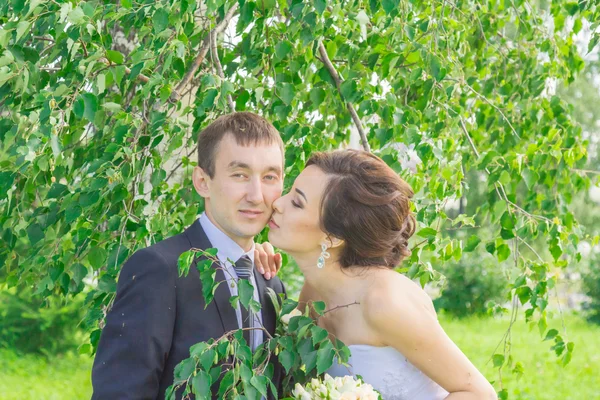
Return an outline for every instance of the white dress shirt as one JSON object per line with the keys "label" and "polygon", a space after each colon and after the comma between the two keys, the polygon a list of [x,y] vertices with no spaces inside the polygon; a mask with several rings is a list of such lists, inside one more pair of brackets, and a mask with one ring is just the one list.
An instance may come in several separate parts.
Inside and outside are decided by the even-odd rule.
{"label": "white dress shirt", "polygon": [[[217,257],[225,271],[226,283],[230,290],[232,296],[237,296],[238,292],[237,285],[237,281],[238,277],[234,267],[229,260],[235,262],[246,254],[254,264],[254,243],[247,253],[233,240],[212,223],[204,212],[198,219],[201,225],[212,246],[218,250]],[[256,349],[263,341],[263,330],[253,330],[252,338],[251,349]],[[249,280],[254,287],[253,299],[260,303],[256,281],[253,273]],[[237,304],[236,313],[239,328],[242,328],[241,305]],[[255,314],[254,326],[258,327],[262,326],[262,312]]]}

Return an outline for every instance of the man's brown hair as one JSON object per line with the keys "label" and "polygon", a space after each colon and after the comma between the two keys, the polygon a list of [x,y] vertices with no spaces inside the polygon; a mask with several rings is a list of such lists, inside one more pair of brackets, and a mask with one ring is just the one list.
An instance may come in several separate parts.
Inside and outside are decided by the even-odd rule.
{"label": "man's brown hair", "polygon": [[208,174],[210,178],[214,178],[216,151],[219,144],[225,135],[230,134],[234,137],[236,143],[242,146],[265,144],[269,145],[275,143],[279,145],[282,153],[282,164],[283,160],[284,149],[283,142],[278,131],[270,122],[258,115],[250,112],[236,112],[219,117],[198,134],[198,166]]}

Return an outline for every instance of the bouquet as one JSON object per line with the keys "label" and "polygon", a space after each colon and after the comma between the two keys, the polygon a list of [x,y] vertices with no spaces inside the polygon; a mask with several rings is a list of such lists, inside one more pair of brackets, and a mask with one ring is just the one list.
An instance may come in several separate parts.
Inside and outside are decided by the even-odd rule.
{"label": "bouquet", "polygon": [[360,379],[356,379],[351,376],[338,377],[334,378],[325,373],[324,379],[313,379],[304,386],[297,383],[292,393],[295,400],[312,400],[316,399],[331,400],[374,400],[381,399],[381,396],[375,391],[371,385],[365,383]]}

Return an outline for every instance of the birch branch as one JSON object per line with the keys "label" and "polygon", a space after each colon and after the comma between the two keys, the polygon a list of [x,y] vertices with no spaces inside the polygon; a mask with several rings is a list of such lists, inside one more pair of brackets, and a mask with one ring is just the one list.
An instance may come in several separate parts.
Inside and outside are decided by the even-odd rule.
{"label": "birch branch", "polygon": [[345,103],[347,108],[358,131],[360,135],[361,143],[364,150],[370,152],[370,147],[368,143],[367,137],[361,122],[352,104],[344,99],[341,90],[341,85],[342,81],[340,77],[335,68],[331,62],[328,56],[325,48],[322,42],[319,45],[319,52],[321,56],[321,60],[327,69],[329,73],[333,79],[335,83],[339,93]]}
{"label": "birch branch", "polygon": [[233,17],[238,7],[239,2],[235,2],[227,12],[222,21],[211,30],[205,38],[201,48],[190,68],[186,73],[182,80],[172,92],[170,98],[170,102],[176,102],[179,100],[184,89],[190,82],[200,66],[203,62],[211,46],[211,37],[215,36],[224,31]]}

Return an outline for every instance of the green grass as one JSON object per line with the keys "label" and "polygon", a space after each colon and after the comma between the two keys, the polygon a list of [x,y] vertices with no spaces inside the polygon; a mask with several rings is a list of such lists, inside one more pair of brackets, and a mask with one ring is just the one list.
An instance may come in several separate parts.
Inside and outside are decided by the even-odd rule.
{"label": "green grass", "polygon": [[[550,350],[553,341],[542,341],[537,328],[531,330],[521,317],[512,327],[512,354],[515,362],[520,361],[524,368],[524,375],[519,379],[507,369],[502,371],[503,386],[508,392],[510,400],[527,400],[531,399],[542,400],[559,399],[563,400],[600,399],[600,326],[592,325],[579,317],[569,315],[564,319],[569,341],[576,342],[572,359],[566,367],[562,367],[554,352]],[[507,319],[483,319],[471,318],[464,320],[457,320],[446,317],[440,317],[441,324],[452,339],[490,381],[496,381],[495,386],[499,391],[498,370],[494,368],[490,359],[508,326]],[[550,327],[559,329],[562,335],[561,321],[555,319],[547,323]],[[496,352],[501,353],[503,348],[499,348]]]}
{"label": "green grass", "polygon": [[91,384],[91,372],[92,360],[89,356],[67,355],[47,359],[43,357],[31,355],[17,355],[12,351],[0,348],[0,400],[21,400],[26,399],[53,400],[90,399],[92,393]]}
{"label": "green grass", "polygon": [[[524,365],[524,374],[519,380],[509,371],[503,371],[503,383],[509,394],[509,399],[527,400],[531,399],[542,400],[559,399],[563,400],[600,399],[600,380],[598,376],[600,369],[600,327],[588,324],[579,317],[570,316],[565,319],[569,340],[576,342],[575,351],[571,362],[565,369],[559,364],[555,355],[549,350],[551,341],[542,342],[537,329],[531,331],[521,319],[513,326],[513,358]],[[72,355],[57,357],[47,361],[43,358],[29,355],[20,357],[8,350],[0,349],[0,400],[38,399],[49,400],[89,399],[91,395],[91,381],[90,377],[92,361],[89,357]],[[498,374],[489,360],[508,325],[508,320],[470,318],[463,320],[455,320],[442,315],[440,321],[450,336],[488,379],[498,381]],[[551,327],[561,326],[558,320],[548,322]]]}

